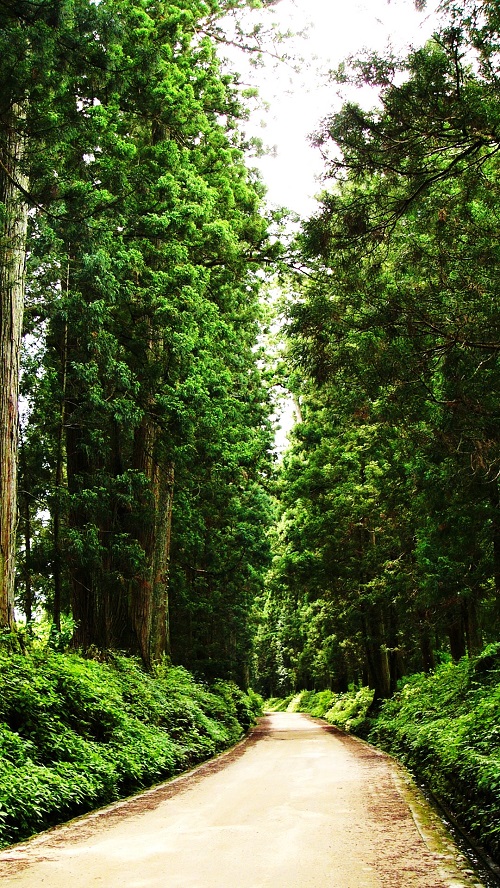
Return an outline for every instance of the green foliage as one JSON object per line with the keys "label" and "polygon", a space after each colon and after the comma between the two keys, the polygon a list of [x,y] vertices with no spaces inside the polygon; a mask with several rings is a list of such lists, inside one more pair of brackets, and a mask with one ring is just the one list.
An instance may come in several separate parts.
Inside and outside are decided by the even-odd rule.
{"label": "green foliage", "polygon": [[320,691],[303,691],[283,699],[277,698],[272,698],[266,701],[265,705],[267,710],[274,711],[304,712],[314,717],[323,718],[331,724],[344,730],[365,737],[372,723],[372,719],[368,714],[372,706],[374,698],[374,691],[366,687],[339,694],[328,690]]}
{"label": "green foliage", "polygon": [[398,693],[382,705],[371,732],[370,739],[401,759],[450,808],[473,835],[497,858],[500,850],[500,706],[500,644],[494,644],[487,647],[479,657],[441,665],[430,675],[418,674],[404,680]]}
{"label": "green foliage", "polygon": [[338,695],[330,708],[326,711],[324,718],[331,724],[350,732],[360,735],[365,736],[371,722],[368,714],[372,706],[374,698],[374,689],[365,687],[347,694]]}
{"label": "green foliage", "polygon": [[36,645],[23,655],[2,644],[0,651],[0,843],[4,844],[19,840],[37,831],[117,799],[182,771],[234,744],[253,723],[263,701],[250,691],[247,695],[231,682],[219,682],[211,688],[198,683],[182,668],[159,667],[156,676],[146,674],[134,659],[113,655],[107,663],[56,652]]}
{"label": "green foliage", "polygon": [[315,139],[324,156],[326,185],[317,212],[305,223],[297,241],[298,265],[308,273],[296,276],[286,310],[288,322],[288,350],[282,378],[300,406],[301,418],[280,468],[277,490],[279,522],[275,535],[257,651],[263,691],[269,696],[306,688],[344,690],[367,683],[381,699],[390,695],[402,675],[432,669],[444,653],[456,660],[499,638],[500,534],[498,389],[500,385],[499,252],[496,234],[500,209],[499,166],[498,16],[492,5],[443,3],[451,17],[432,40],[403,59],[366,57],[344,66],[337,79],[355,86],[376,86],[380,102],[369,112],[350,100],[323,121]]}
{"label": "green foliage", "polygon": [[[261,206],[263,187],[245,161],[245,139],[239,127],[247,112],[237,77],[221,69],[215,48],[223,35],[217,22],[231,9],[238,27],[239,13],[255,3],[182,1],[177,4],[76,0],[62,3],[50,30],[37,11],[12,10],[1,42],[0,91],[8,108],[12,89],[27,99],[26,155],[34,191],[28,243],[26,316],[22,382],[25,404],[21,490],[18,603],[30,620],[38,604],[53,614],[55,624],[71,609],[76,647],[128,650],[149,665],[168,649],[174,659],[205,675],[247,682],[251,664],[253,605],[267,560],[265,478],[269,474],[271,437],[267,393],[255,349],[261,321],[259,297],[263,282],[259,270],[280,248],[269,243],[268,224]],[[167,584],[172,580],[169,622]]]}

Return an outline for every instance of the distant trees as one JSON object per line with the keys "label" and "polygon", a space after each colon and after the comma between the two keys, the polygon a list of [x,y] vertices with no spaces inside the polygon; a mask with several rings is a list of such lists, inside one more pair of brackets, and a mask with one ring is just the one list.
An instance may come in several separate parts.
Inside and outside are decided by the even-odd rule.
{"label": "distant trees", "polygon": [[[192,668],[217,660],[216,674],[240,675],[249,669],[248,619],[260,581],[250,564],[255,549],[263,565],[268,507],[260,485],[269,468],[270,428],[267,419],[267,394],[257,364],[256,342],[260,319],[258,267],[273,255],[261,206],[262,188],[245,164],[239,125],[244,113],[232,75],[221,72],[209,31],[223,14],[241,3],[163,2],[55,2],[5,5],[0,83],[3,142],[0,181],[2,205],[2,373],[12,372],[3,409],[11,425],[2,424],[2,571],[0,624],[12,626],[17,428],[17,366],[23,302],[25,306],[25,346],[22,377],[23,416],[17,589],[19,605],[29,617],[39,602],[50,610],[56,629],[65,611],[75,619],[74,645],[84,648],[117,648],[139,653],[147,666],[172,649],[180,662],[184,657],[182,620],[193,610],[199,625],[212,620],[213,603],[199,607],[200,577],[224,603],[216,617],[230,625],[230,643],[220,630],[214,647],[188,654]],[[173,625],[169,623],[168,578],[175,569],[185,580]],[[252,544],[244,538],[247,526],[256,520]]]}
{"label": "distant trees", "polygon": [[289,354],[295,368],[289,384],[301,402],[302,420],[283,466],[279,492],[282,514],[261,645],[261,661],[269,686],[342,686],[351,681],[368,681],[380,697],[389,695],[402,671],[429,669],[444,651],[457,658],[497,635],[499,627],[499,408],[500,362],[498,218],[500,206],[499,157],[498,22],[493,4],[472,3],[460,12],[452,5],[447,22],[433,40],[401,62],[391,58],[368,57],[340,70],[339,79],[378,87],[381,103],[369,113],[351,101],[324,122],[315,139],[324,154],[329,189],[323,193],[319,212],[304,224],[298,247],[307,272],[289,309]]}

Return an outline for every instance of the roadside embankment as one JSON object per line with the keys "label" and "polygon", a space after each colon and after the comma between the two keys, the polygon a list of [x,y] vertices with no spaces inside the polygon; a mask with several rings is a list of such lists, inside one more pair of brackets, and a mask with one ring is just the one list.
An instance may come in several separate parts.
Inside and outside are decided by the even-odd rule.
{"label": "roadside embankment", "polygon": [[221,681],[209,687],[198,682],[183,668],[162,667],[153,675],[146,674],[135,659],[112,654],[105,663],[72,654],[61,654],[42,646],[15,653],[5,645],[0,645],[0,847],[23,839],[39,831],[92,810],[178,774],[236,743],[254,721],[262,702],[256,695],[243,693],[234,683]]}

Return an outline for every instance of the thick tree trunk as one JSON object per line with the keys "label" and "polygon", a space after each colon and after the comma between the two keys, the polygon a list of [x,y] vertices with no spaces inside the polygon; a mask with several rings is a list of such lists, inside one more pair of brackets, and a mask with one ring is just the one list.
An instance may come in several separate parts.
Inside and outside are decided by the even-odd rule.
{"label": "thick tree trunk", "polygon": [[[61,348],[61,396],[59,422],[57,440],[57,448],[55,482],[55,495],[53,511],[54,583],[53,622],[57,629],[61,630],[62,580],[63,552],[62,548],[62,496],[65,461],[65,449],[64,445],[65,433],[67,364],[68,336],[67,322],[65,322],[62,335]],[[68,267],[66,290],[69,286],[69,260]]]}
{"label": "thick tree trunk", "polygon": [[159,432],[155,423],[146,415],[136,433],[134,451],[134,468],[143,473],[148,482],[147,497],[136,536],[143,550],[145,562],[143,573],[132,585],[130,605],[130,618],[140,654],[147,667],[160,659],[170,648],[168,628],[168,570],[169,564],[174,482],[174,468],[172,463],[157,458],[157,440]]}
{"label": "thick tree trunk", "polygon": [[0,523],[0,627],[14,627],[14,601],[17,501],[18,415],[19,371],[25,284],[25,264],[28,212],[25,194],[28,188],[28,179],[23,169],[25,108],[14,106],[0,140],[0,200],[4,206],[4,219],[0,233]]}

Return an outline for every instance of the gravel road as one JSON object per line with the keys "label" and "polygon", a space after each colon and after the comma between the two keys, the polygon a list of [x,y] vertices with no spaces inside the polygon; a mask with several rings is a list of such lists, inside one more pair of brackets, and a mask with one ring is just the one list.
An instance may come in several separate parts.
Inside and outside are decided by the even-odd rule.
{"label": "gravel road", "polygon": [[480,884],[405,772],[383,753],[320,722],[299,714],[276,713],[262,719],[251,737],[226,754],[171,782],[0,852],[1,887],[32,888],[262,888],[470,888]]}

